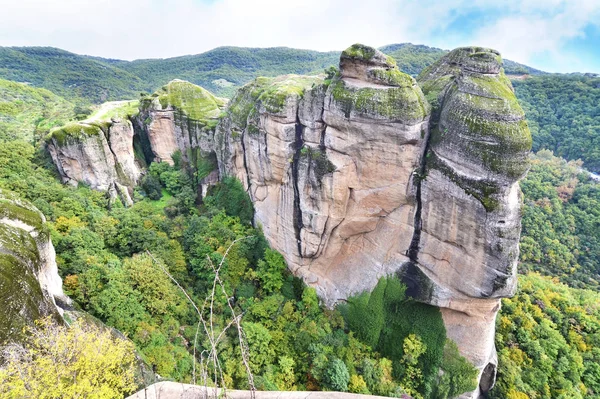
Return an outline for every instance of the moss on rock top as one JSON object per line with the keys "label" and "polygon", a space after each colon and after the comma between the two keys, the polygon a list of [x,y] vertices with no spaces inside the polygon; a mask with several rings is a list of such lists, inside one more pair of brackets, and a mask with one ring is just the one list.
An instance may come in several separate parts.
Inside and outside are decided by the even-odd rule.
{"label": "moss on rock top", "polygon": [[209,120],[218,118],[222,110],[228,102],[226,100],[215,96],[206,89],[183,80],[173,80],[161,88],[153,95],[159,102],[163,110],[170,106],[182,112],[189,118],[207,124]]}
{"label": "moss on rock top", "polygon": [[64,145],[71,140],[78,140],[82,138],[97,136],[103,134],[100,124],[84,121],[79,122],[72,122],[62,127],[53,129],[46,137],[46,141],[52,140],[59,145]]}
{"label": "moss on rock top", "polygon": [[372,47],[357,43],[351,46],[342,52],[340,59],[340,63],[343,63],[345,59],[370,63],[386,67],[393,68],[397,65],[395,60],[391,57]]}
{"label": "moss on rock top", "polygon": [[245,128],[247,123],[248,118],[251,114],[256,113],[261,106],[269,113],[277,114],[283,111],[287,102],[292,99],[298,100],[304,96],[305,91],[317,85],[323,84],[324,80],[321,76],[285,75],[273,78],[260,77],[240,89],[230,103],[228,107],[228,112],[233,122],[240,128]]}
{"label": "moss on rock top", "polygon": [[430,107],[418,86],[415,85],[410,77],[412,84],[399,87],[380,88],[368,87],[356,87],[348,84],[342,79],[337,79],[332,82],[329,88],[331,94],[334,100],[345,114],[348,118],[351,114],[355,114],[375,119],[384,119],[397,120],[408,122],[421,121],[430,113]]}

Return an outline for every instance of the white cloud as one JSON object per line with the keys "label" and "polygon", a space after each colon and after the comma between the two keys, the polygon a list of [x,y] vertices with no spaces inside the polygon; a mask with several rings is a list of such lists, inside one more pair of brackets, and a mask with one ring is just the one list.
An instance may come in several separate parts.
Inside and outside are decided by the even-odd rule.
{"label": "white cloud", "polygon": [[[222,45],[262,47],[283,46],[321,50],[340,50],[357,41],[376,46],[407,41],[449,48],[460,45],[479,44],[497,48],[509,58],[531,63],[537,53],[546,52],[560,54],[564,41],[582,34],[585,26],[598,20],[600,4],[597,0],[508,0],[501,4],[495,0],[449,0],[442,2],[431,0],[306,0],[299,1],[249,0],[217,0],[209,3],[198,0],[53,0],[0,0],[3,14],[7,16],[0,25],[0,45],[50,45],[79,53],[126,59],[164,57],[198,53]],[[456,19],[475,10],[488,11],[485,21],[471,33],[448,29]]]}
{"label": "white cloud", "polygon": [[534,64],[540,55],[549,55],[553,61],[557,70],[566,71],[574,71],[576,66],[584,67],[573,62],[573,55],[565,46],[569,40],[584,36],[584,30],[589,25],[598,23],[600,15],[600,2],[593,0],[552,0],[554,7],[549,7],[546,1],[528,0],[523,3],[521,8],[516,7],[517,13],[500,18],[493,25],[482,28],[474,34],[476,42],[500,50],[506,58],[517,60],[523,63]]}

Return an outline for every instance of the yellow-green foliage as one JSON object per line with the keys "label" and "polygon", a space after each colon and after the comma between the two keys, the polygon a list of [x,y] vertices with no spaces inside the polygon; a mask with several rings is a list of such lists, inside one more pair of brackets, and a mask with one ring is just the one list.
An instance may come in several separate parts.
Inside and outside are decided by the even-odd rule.
{"label": "yellow-green foliage", "polygon": [[50,319],[44,319],[36,323],[37,327],[28,329],[28,338],[23,347],[13,346],[5,347],[3,353],[6,362],[0,369],[0,398],[5,399],[21,398],[50,399],[58,398],[67,399],[74,398],[107,399],[122,397],[134,391],[136,387],[134,381],[135,359],[133,343],[116,337],[108,329],[103,330],[92,325],[80,325],[76,323],[69,327],[55,325]]}
{"label": "yellow-green foliage", "polygon": [[169,105],[183,112],[188,118],[205,123],[209,120],[217,118],[227,101],[217,97],[204,88],[182,80],[173,80],[156,92],[160,104],[163,109],[167,108]]}
{"label": "yellow-green foliage", "polygon": [[555,398],[592,399],[600,398],[600,352],[597,347],[600,340],[600,296],[597,292],[570,288],[550,278],[531,273],[519,278],[519,289],[515,297],[503,300],[501,312],[497,320],[496,344],[499,358],[499,370],[497,385],[492,391],[492,398],[518,398],[523,397],[545,399]]}
{"label": "yellow-green foliage", "polygon": [[25,84],[0,79],[0,140],[24,139],[30,141],[34,139],[36,134],[42,134],[53,127],[62,125],[70,120],[75,116],[73,104],[45,89],[31,87]]}

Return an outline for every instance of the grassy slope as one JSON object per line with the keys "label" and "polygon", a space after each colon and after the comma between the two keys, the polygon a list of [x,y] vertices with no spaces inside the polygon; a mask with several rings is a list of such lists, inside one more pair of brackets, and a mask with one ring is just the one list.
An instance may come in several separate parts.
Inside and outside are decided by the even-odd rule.
{"label": "grassy slope", "polygon": [[74,105],[62,98],[45,89],[36,88],[23,84],[0,79],[0,140],[6,140],[23,139],[31,142],[36,136],[41,135],[53,127],[63,125],[74,117]]}

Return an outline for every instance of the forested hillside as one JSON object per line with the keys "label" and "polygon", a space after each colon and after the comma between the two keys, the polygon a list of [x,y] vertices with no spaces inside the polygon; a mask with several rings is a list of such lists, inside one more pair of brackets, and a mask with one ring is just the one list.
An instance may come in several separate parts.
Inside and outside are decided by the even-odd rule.
{"label": "forested hillside", "polygon": [[339,58],[339,52],[328,52],[324,53],[315,51],[286,48],[254,48],[220,47],[201,54],[165,59],[138,60],[131,62],[121,62],[113,64],[139,77],[147,84],[155,89],[176,78],[183,79],[203,87],[220,96],[231,97],[237,88],[247,83],[259,75],[269,77],[287,74],[318,74],[331,65],[337,65]]}
{"label": "forested hillside", "polygon": [[50,128],[63,125],[68,121],[75,117],[75,106],[71,103],[47,90],[36,88],[23,84],[0,79],[0,141],[5,140],[24,139],[30,141],[51,129]]}
{"label": "forested hillside", "polygon": [[55,48],[45,47],[0,47],[0,78],[13,81],[29,84],[33,86],[47,89],[67,99],[77,102],[86,102],[99,103],[110,100],[135,98],[140,90],[146,87],[139,78],[121,69],[102,64],[86,57]]}
{"label": "forested hillside", "polygon": [[[276,48],[258,48],[220,47],[201,54],[170,58],[127,61],[77,55],[63,50],[45,47],[1,47],[0,52],[0,78],[29,84],[47,89],[71,101],[98,103],[111,100],[124,100],[137,98],[140,92],[152,92],[175,78],[183,79],[204,87],[221,97],[231,97],[236,89],[258,76],[276,76],[284,74],[319,74],[332,65],[337,66],[340,52],[321,52],[280,47]],[[432,47],[405,43],[383,46],[382,50],[396,59],[401,70],[415,76],[425,67],[448,51]],[[506,74],[539,74],[543,72],[505,59]]]}
{"label": "forested hillside", "polygon": [[600,77],[576,74],[572,75],[564,75],[555,74],[513,81],[517,96],[526,112],[533,138],[533,150],[548,149],[558,155],[570,160],[580,159],[584,161],[583,167],[590,170],[600,173]]}

